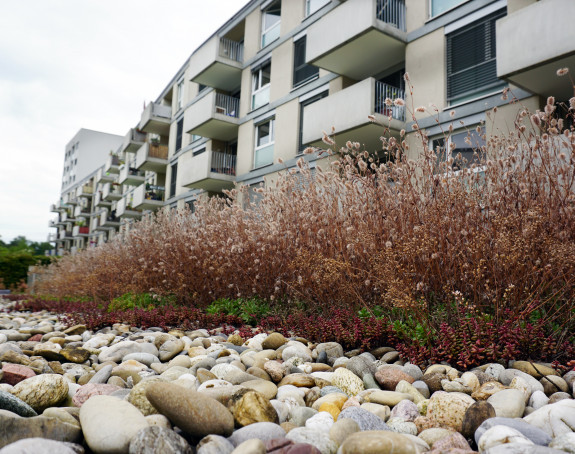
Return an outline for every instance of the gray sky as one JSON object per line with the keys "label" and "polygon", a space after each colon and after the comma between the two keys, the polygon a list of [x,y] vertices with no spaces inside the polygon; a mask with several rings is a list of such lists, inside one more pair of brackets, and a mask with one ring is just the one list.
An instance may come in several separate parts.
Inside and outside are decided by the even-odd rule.
{"label": "gray sky", "polygon": [[139,120],[144,103],[156,98],[193,51],[245,4],[246,0],[0,0],[0,238],[5,242],[21,234],[34,241],[46,241],[47,235],[56,230],[48,228],[48,222],[57,215],[49,211],[50,205],[59,199],[65,145],[81,127],[122,135]]}

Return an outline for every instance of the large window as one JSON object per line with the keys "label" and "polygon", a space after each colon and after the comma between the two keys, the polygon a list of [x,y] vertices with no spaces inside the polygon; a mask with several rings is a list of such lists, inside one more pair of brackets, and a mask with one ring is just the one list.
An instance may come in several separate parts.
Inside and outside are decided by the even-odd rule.
{"label": "large window", "polygon": [[468,25],[446,35],[447,67],[447,101],[451,104],[461,103],[495,91],[506,83],[497,78],[496,61],[496,46],[495,25],[497,20],[505,15],[505,8],[487,16],[474,23]]}
{"label": "large window", "polygon": [[176,190],[177,174],[178,166],[177,162],[171,166],[171,171],[170,188],[170,192],[169,196],[170,198],[175,196],[176,194]]}
{"label": "large window", "polygon": [[319,72],[319,68],[312,65],[308,65],[305,60],[306,54],[306,38],[305,36],[294,42],[294,64],[293,85],[297,86],[306,82],[318,76]]}
{"label": "large window", "polygon": [[274,1],[262,11],[262,26],[261,47],[263,48],[280,37],[281,12],[281,0]]}
{"label": "large window", "polygon": [[256,137],[255,144],[256,142],[254,157],[254,168],[265,166],[273,163],[274,153],[274,135],[275,119],[271,119],[256,125]]}
{"label": "large window", "polygon": [[180,150],[182,146],[183,126],[183,118],[182,118],[177,122],[176,141],[175,146],[175,150],[176,152]]}
{"label": "large window", "polygon": [[306,0],[306,16],[308,16],[312,14],[330,2],[330,0]]}
{"label": "large window", "polygon": [[271,74],[271,61],[267,61],[252,72],[252,110],[256,109],[264,105],[269,103],[270,80]]}
{"label": "large window", "polygon": [[468,0],[430,0],[430,17],[434,17],[457,6],[458,5]]}
{"label": "large window", "polygon": [[327,90],[323,92],[301,102],[300,105],[299,130],[298,147],[298,154],[302,154],[307,146],[303,142],[303,130],[305,122],[305,108],[311,104],[319,100],[328,96],[328,92]]}

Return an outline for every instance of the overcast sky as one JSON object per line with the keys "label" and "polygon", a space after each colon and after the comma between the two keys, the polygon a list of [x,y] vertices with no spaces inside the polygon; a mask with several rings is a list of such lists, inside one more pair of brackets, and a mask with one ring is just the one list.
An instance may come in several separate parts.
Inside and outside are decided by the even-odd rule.
{"label": "overcast sky", "polygon": [[156,98],[193,51],[245,4],[247,0],[15,0],[2,2],[0,10],[0,238],[6,242],[21,234],[34,241],[46,241],[47,235],[56,230],[48,228],[48,222],[57,215],[49,211],[50,205],[59,199],[65,145],[81,127],[124,136],[140,118],[144,101],[148,102]]}

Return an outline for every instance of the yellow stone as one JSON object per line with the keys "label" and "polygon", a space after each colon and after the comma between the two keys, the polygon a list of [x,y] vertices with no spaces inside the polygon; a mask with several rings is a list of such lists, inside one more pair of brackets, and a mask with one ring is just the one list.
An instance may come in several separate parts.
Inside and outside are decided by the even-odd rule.
{"label": "yellow stone", "polygon": [[338,416],[340,412],[340,410],[335,404],[327,402],[322,403],[319,408],[320,413],[322,411],[328,412],[333,417],[334,421],[337,421]]}

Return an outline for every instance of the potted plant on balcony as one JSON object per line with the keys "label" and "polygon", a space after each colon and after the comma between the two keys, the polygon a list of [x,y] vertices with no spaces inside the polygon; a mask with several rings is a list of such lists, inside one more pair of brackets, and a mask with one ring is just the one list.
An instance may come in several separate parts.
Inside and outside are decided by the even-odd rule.
{"label": "potted plant on balcony", "polygon": [[79,228],[79,233],[82,234],[88,234],[89,232],[89,228],[90,227],[86,226],[86,221],[82,219],[75,222],[75,223]]}

